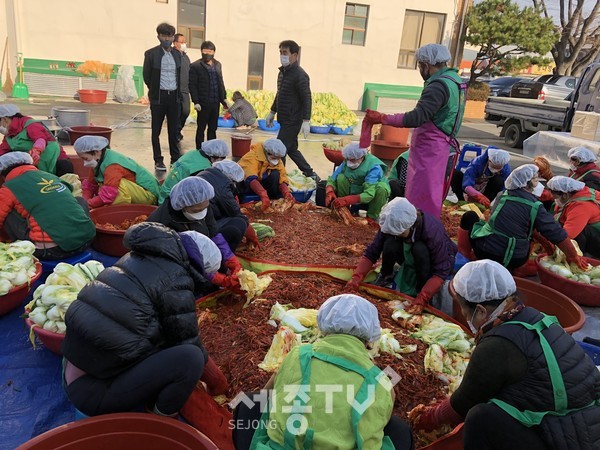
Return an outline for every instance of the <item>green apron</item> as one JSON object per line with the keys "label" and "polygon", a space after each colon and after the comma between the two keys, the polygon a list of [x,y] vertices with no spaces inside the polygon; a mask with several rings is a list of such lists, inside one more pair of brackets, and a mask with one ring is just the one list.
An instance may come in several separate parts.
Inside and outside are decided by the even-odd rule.
{"label": "green apron", "polygon": [[581,175],[577,176],[574,176],[577,174],[573,173],[571,176],[571,178],[572,178],[579,181],[587,175],[591,173],[600,173],[600,170],[596,169],[592,169],[587,171]]}
{"label": "green apron", "polygon": [[411,251],[412,249],[412,243],[403,242],[403,249],[404,261],[395,277],[396,290],[410,296],[414,297],[418,294],[416,286],[417,281],[416,274],[416,269],[414,263],[414,258]]}
{"label": "green apron", "polygon": [[[41,153],[39,162],[37,166],[39,170],[54,174],[56,173],[56,162],[60,154],[60,147],[57,141],[47,141],[46,149]],[[15,151],[30,152],[33,147],[34,142],[27,136],[27,128],[31,123],[35,123],[38,121],[31,119],[26,122],[23,130],[14,137],[6,137],[7,142],[10,147],[11,151]]]}
{"label": "green apron", "polygon": [[570,414],[572,412],[582,410],[594,406],[600,406],[600,399],[593,401],[589,405],[578,408],[567,409],[568,401],[567,394],[562,375],[555,355],[550,345],[542,332],[554,324],[558,324],[558,320],[553,316],[548,316],[542,313],[544,317],[534,324],[518,321],[512,321],[506,322],[502,325],[513,324],[520,325],[537,333],[547,363],[553,391],[554,403],[554,410],[550,411],[521,411],[508,403],[498,399],[491,399],[490,402],[498,406],[508,414],[523,425],[527,427],[535,426],[540,424],[546,415],[563,416]]}
{"label": "green apron", "polygon": [[[35,220],[43,231],[62,249],[68,252],[78,249],[91,240],[95,235],[95,226],[88,216],[72,195],[70,190],[54,175],[37,170],[33,170],[24,173],[15,178],[5,182],[5,186],[10,189],[17,199]],[[70,220],[62,220],[67,216]]]}
{"label": "green apron", "polygon": [[[526,199],[509,195],[508,192],[504,192],[500,198],[499,203],[494,212],[491,216],[488,222],[481,220],[474,224],[473,228],[470,234],[471,238],[483,238],[492,235],[497,235],[502,236],[508,239],[508,245],[504,255],[503,265],[507,266],[511,260],[518,240],[526,240],[528,246],[531,241],[536,216],[539,208],[542,204],[538,201],[534,202]],[[530,206],[530,226],[527,239],[518,239],[495,230],[494,223],[500,211],[507,201],[512,201]]]}
{"label": "green apron", "polygon": [[[565,207],[570,203],[578,202],[591,201],[595,203],[596,205],[600,207],[600,202],[596,198],[596,190],[590,187],[590,196],[586,197],[582,197],[567,201],[559,210],[554,216],[555,220],[560,223],[560,219],[562,216]],[[593,224],[588,224],[600,232],[600,222]]]}
{"label": "green apron", "polygon": [[[369,369],[364,368],[343,358],[322,353],[314,352],[312,344],[303,344],[300,348],[299,354],[302,377],[301,384],[305,386],[310,385],[311,359],[315,358],[343,369],[361,375],[364,379],[355,397],[355,401],[360,404],[364,404],[368,397],[368,386],[375,386],[379,383],[378,378],[383,373],[378,367],[374,366]],[[270,440],[265,425],[270,419],[267,411],[262,416],[258,428],[253,437],[250,449],[259,450],[296,450],[296,437],[287,427],[284,433],[284,446]],[[351,415],[351,422],[357,449],[363,450],[363,440],[357,428],[363,414],[353,407]],[[290,415],[302,416],[306,403],[300,389],[292,404]],[[304,437],[303,450],[311,449],[315,431],[309,427],[305,432]],[[395,448],[389,436],[383,436],[381,450],[394,450]]]}
{"label": "green apron", "polygon": [[159,193],[159,185],[157,179],[146,169],[130,158],[108,148],[104,152],[103,160],[94,173],[95,179],[101,184],[104,180],[104,172],[109,165],[113,164],[117,164],[133,172],[136,176],[135,183],[151,193],[158,199]]}

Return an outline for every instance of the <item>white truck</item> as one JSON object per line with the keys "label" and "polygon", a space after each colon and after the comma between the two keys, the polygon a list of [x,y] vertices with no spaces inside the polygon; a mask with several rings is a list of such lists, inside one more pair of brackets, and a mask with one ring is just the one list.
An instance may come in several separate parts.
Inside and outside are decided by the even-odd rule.
{"label": "white truck", "polygon": [[485,120],[501,127],[500,137],[504,137],[507,146],[515,148],[521,148],[525,139],[539,131],[570,131],[573,117],[575,111],[593,111],[600,112],[600,63],[592,63],[584,70],[574,91],[564,100],[549,99],[544,100],[497,97],[488,97],[485,109]]}

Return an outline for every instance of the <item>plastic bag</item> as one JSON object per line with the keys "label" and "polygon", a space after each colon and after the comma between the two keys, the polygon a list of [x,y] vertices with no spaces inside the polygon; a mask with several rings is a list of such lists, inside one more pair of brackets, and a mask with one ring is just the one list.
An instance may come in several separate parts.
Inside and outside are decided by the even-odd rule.
{"label": "plastic bag", "polygon": [[120,67],[116,78],[114,92],[114,100],[121,103],[131,103],[137,101],[138,96],[133,77],[134,73],[134,69],[133,66],[125,65]]}

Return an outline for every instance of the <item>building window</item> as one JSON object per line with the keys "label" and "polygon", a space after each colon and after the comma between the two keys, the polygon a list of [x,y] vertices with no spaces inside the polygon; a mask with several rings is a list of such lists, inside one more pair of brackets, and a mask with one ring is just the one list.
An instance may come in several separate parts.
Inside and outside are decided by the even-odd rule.
{"label": "building window", "polygon": [[365,44],[368,16],[369,6],[351,3],[346,3],[346,4],[342,42],[343,44],[364,46]]}
{"label": "building window", "polygon": [[265,53],[265,43],[251,42],[249,44],[248,63],[247,90],[261,90],[263,87],[264,59]]}
{"label": "building window", "polygon": [[445,14],[441,14],[410,10],[406,10],[402,33],[402,37],[397,66],[399,68],[408,68],[415,69],[417,66],[415,57],[415,53],[418,48],[429,43],[441,43],[446,16]]}
{"label": "building window", "polygon": [[206,0],[178,0],[178,22],[177,27],[178,33],[183,34],[186,38],[188,48],[200,49],[202,43],[205,39]]}

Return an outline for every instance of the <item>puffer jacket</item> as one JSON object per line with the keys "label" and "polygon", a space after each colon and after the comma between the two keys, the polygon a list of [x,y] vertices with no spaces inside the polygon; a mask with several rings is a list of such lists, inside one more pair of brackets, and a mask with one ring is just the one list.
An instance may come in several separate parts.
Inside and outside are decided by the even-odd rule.
{"label": "puffer jacket", "polygon": [[186,252],[176,232],[158,224],[143,223],[129,229],[124,238],[124,244],[132,250],[120,259],[115,265],[104,270],[96,280],[84,287],[68,310],[65,319],[67,331],[62,347],[63,356],[78,368],[95,377],[105,379],[113,377],[160,350],[182,344],[198,345],[208,358],[199,337],[195,308],[194,286],[208,282],[191,266]]}
{"label": "puffer jacket", "polygon": [[277,113],[277,119],[281,124],[286,125],[301,122],[304,120],[310,120],[311,115],[312,101],[309,76],[300,65],[296,62],[285,67],[281,66],[279,70],[277,85],[277,93],[271,108],[272,111]]}
{"label": "puffer jacket", "polygon": [[[191,63],[189,70],[189,90],[193,104],[199,104],[203,107],[209,106],[209,101],[210,77],[208,67],[201,59]],[[219,102],[223,102],[226,97],[226,91],[223,79],[221,63],[213,58],[213,62],[217,77],[218,87],[218,98]]]}
{"label": "puffer jacket", "polygon": [[167,197],[161,206],[160,206],[148,217],[147,222],[154,222],[162,224],[178,232],[189,231],[196,231],[211,238],[218,234],[218,227],[212,210],[212,206],[209,206],[207,214],[203,220],[197,221],[192,221],[185,217],[182,211],[174,210],[171,205],[170,197]]}
{"label": "puffer jacket", "polygon": [[600,190],[600,166],[599,166],[593,162],[588,163],[578,167],[576,171],[570,170],[569,173],[569,177],[573,178],[582,182],[586,184],[587,187],[597,190]]}
{"label": "puffer jacket", "polygon": [[216,220],[229,217],[242,217],[247,223],[248,219],[241,211],[234,192],[235,188],[235,184],[222,172],[218,168],[211,167],[196,175],[208,182],[213,186],[216,195],[210,200],[212,212]]}
{"label": "puffer jacket", "polygon": [[[594,195],[592,198],[592,193],[587,186],[573,195],[571,198],[563,207],[555,206],[555,217],[563,227],[567,233],[570,239],[575,239],[584,229],[588,225],[594,225],[600,222],[600,192],[594,190]],[[580,200],[594,198],[596,201],[588,200]]]}

